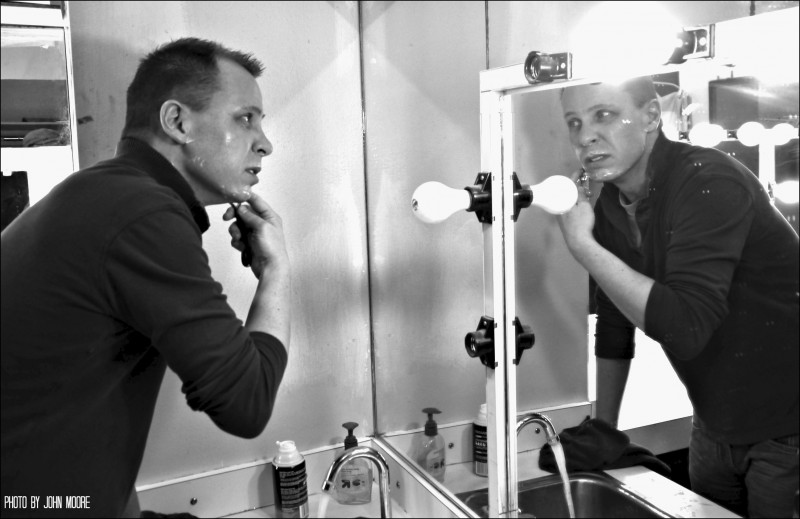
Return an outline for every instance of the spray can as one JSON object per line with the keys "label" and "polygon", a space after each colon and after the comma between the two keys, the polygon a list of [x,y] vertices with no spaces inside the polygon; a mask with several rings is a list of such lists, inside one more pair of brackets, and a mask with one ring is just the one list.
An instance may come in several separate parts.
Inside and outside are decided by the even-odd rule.
{"label": "spray can", "polygon": [[297,449],[294,441],[277,441],[278,452],[272,461],[274,497],[277,518],[307,518],[309,514],[307,480],[306,464],[304,459]]}
{"label": "spray can", "polygon": [[487,439],[487,403],[482,403],[478,415],[473,422],[473,469],[475,474],[479,476],[488,477]]}

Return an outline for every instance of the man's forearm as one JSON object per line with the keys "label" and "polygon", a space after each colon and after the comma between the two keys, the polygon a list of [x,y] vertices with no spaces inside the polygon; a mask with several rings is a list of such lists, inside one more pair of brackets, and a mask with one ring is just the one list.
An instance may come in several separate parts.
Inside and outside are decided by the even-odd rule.
{"label": "man's forearm", "polygon": [[617,428],[621,404],[630,368],[630,359],[616,359],[596,358],[597,372],[597,390],[596,417],[602,419]]}
{"label": "man's forearm", "polygon": [[253,301],[248,314],[246,325],[248,330],[267,333],[280,340],[288,352],[290,339],[291,309],[291,280],[289,266],[275,265],[262,271]]}
{"label": "man's forearm", "polygon": [[585,268],[615,305],[631,322],[636,327],[644,330],[646,306],[654,280],[637,272],[596,242],[593,241],[578,250],[572,250],[573,257]]}

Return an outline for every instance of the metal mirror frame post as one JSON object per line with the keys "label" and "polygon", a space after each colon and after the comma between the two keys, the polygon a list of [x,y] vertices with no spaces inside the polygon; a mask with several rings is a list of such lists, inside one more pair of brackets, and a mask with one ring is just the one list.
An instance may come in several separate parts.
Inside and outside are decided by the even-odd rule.
{"label": "metal mirror frame post", "polygon": [[482,223],[484,243],[484,314],[494,317],[495,368],[486,367],[486,383],[489,484],[489,517],[517,517],[516,488],[517,474],[515,420],[516,413],[515,328],[513,320],[515,308],[513,193],[513,122],[511,118],[509,99],[502,92],[482,91],[480,99],[480,125],[481,170],[490,173],[492,194],[492,224]]}

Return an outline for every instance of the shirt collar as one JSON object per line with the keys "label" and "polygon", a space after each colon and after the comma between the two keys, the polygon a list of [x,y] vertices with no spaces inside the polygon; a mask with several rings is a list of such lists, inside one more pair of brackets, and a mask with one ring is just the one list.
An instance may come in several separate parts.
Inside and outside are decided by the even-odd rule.
{"label": "shirt collar", "polygon": [[668,169],[674,165],[674,161],[671,156],[675,153],[676,147],[680,147],[680,144],[672,141],[667,138],[661,129],[651,152],[648,162],[647,169],[647,176],[649,180],[648,197],[662,187],[669,177],[669,173]]}
{"label": "shirt collar", "polygon": [[130,160],[136,163],[141,170],[160,184],[169,188],[176,192],[186,204],[201,232],[205,232],[210,226],[208,215],[205,209],[197,199],[190,185],[170,162],[161,154],[144,141],[131,137],[125,137],[118,143],[116,157]]}
{"label": "shirt collar", "polygon": [[[646,196],[638,201],[645,201],[667,180],[668,172],[664,172],[670,163],[668,158],[671,154],[673,149],[672,142],[664,134],[660,129],[659,133],[651,151],[646,168],[646,176],[648,184],[647,192]],[[600,197],[598,201],[603,200],[605,204],[623,206],[621,191],[612,183],[603,184]],[[602,193],[606,193],[605,197]]]}

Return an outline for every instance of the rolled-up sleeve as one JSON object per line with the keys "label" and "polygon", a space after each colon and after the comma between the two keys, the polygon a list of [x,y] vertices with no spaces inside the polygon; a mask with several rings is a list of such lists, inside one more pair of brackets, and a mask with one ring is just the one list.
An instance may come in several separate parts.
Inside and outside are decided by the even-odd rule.
{"label": "rolled-up sleeve", "polygon": [[106,289],[111,307],[127,324],[150,340],[182,382],[182,389],[191,408],[206,413],[222,429],[237,436],[251,438],[261,434],[271,415],[276,395],[286,367],[287,355],[284,344],[267,333],[249,332],[230,307],[219,283],[212,278],[207,256],[202,247],[201,235],[188,213],[176,203],[172,208],[160,209],[135,217],[110,243],[105,258]]}
{"label": "rolled-up sleeve", "polygon": [[712,171],[695,177],[680,190],[669,216],[663,277],[654,284],[648,299],[645,314],[645,334],[659,342],[678,359],[691,359],[700,353],[728,313],[727,299],[733,278],[754,219],[753,202],[748,191],[742,185],[728,177],[716,175]]}
{"label": "rolled-up sleeve", "polygon": [[617,359],[633,359],[635,352],[635,327],[617,308],[599,287],[595,296],[597,311],[597,319],[595,335],[595,355],[600,358]]}

